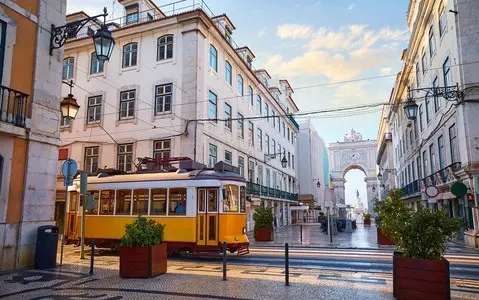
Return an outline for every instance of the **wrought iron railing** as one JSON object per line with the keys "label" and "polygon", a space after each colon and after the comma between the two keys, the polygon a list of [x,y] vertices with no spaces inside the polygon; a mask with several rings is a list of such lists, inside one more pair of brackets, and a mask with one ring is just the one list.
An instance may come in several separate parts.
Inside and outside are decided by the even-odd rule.
{"label": "wrought iron railing", "polygon": [[0,121],[10,123],[16,126],[22,127],[26,126],[27,113],[29,112],[29,104],[28,99],[29,95],[19,91],[0,85]]}
{"label": "wrought iron railing", "polygon": [[404,187],[402,189],[402,197],[407,197],[420,193],[420,180],[415,180],[417,181],[412,182]]}
{"label": "wrought iron railing", "polygon": [[289,200],[294,201],[298,200],[298,194],[292,193],[291,193],[268,187],[258,184],[250,182],[247,182],[246,192],[248,195],[259,196]]}

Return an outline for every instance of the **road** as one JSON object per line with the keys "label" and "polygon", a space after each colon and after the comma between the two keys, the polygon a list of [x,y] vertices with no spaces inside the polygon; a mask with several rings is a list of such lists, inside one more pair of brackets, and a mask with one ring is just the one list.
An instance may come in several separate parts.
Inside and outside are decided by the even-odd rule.
{"label": "road", "polygon": [[[342,249],[308,248],[290,248],[289,253],[289,262],[290,268],[316,269],[359,272],[380,273],[392,273],[392,264],[393,250]],[[284,249],[276,247],[256,247],[250,249],[250,253],[244,256],[228,255],[228,263],[238,265],[280,267],[284,266]],[[450,269],[451,277],[455,278],[479,280],[479,255],[463,254],[451,254],[446,256],[450,263]],[[172,258],[173,261],[190,261],[214,263],[221,263],[222,257],[218,255],[191,255]]]}

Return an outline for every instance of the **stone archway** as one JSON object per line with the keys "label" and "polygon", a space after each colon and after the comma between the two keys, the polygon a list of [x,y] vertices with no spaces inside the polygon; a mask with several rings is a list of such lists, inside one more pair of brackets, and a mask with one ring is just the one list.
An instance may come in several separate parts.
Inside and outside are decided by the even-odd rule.
{"label": "stone archway", "polygon": [[367,196],[368,211],[374,216],[373,205],[374,201],[377,197],[378,188],[377,187],[376,162],[376,154],[377,140],[363,140],[362,135],[352,129],[350,134],[345,137],[343,142],[330,143],[328,149],[330,168],[331,186],[334,190],[335,199],[336,203],[345,204],[345,181],[344,177],[347,172],[352,169],[358,169],[365,173],[365,177]]}

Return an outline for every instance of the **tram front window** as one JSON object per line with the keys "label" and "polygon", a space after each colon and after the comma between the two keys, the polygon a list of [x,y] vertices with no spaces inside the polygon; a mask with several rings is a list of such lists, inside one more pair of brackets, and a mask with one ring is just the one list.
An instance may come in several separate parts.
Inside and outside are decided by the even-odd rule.
{"label": "tram front window", "polygon": [[223,211],[226,212],[238,212],[239,188],[237,185],[225,185],[224,187],[226,191],[226,199],[223,199]]}
{"label": "tram front window", "polygon": [[169,190],[169,214],[174,215],[186,215],[186,207],[187,189],[185,188],[173,188]]}

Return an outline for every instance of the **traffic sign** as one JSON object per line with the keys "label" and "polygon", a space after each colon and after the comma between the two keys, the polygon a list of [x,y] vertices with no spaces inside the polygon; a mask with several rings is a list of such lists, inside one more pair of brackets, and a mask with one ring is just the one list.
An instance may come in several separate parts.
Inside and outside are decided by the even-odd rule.
{"label": "traffic sign", "polygon": [[73,177],[76,173],[78,171],[78,167],[76,162],[72,159],[68,159],[63,163],[62,168],[62,174],[64,177],[64,184],[65,186],[69,186],[73,185]]}
{"label": "traffic sign", "polygon": [[461,182],[455,182],[451,187],[451,193],[457,197],[461,197],[467,194],[467,186]]}
{"label": "traffic sign", "polygon": [[430,198],[433,198],[437,196],[439,194],[439,190],[436,186],[432,185],[425,187],[425,191],[426,195]]}

